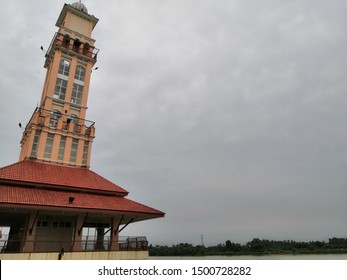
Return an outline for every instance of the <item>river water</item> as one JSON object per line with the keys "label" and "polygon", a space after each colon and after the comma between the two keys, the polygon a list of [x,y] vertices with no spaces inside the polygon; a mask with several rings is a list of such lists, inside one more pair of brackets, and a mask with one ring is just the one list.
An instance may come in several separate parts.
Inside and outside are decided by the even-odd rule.
{"label": "river water", "polygon": [[214,256],[192,257],[172,257],[174,256],[166,257],[149,257],[149,260],[347,260],[347,254],[301,254],[295,255],[278,254],[274,255],[269,255],[255,256],[251,255],[241,256]]}

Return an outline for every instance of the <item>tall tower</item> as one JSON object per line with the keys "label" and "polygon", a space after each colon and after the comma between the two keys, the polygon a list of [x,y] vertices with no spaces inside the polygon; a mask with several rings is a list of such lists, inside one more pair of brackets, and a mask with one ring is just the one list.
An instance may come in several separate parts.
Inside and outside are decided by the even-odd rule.
{"label": "tall tower", "polygon": [[[90,161],[91,147],[95,132],[94,123],[85,119],[87,109],[88,93],[92,69],[96,62],[98,50],[94,45],[95,41],[90,37],[98,19],[89,14],[85,6],[78,1],[70,5],[65,4],[56,23],[58,29],[48,49],[44,66],[47,71],[40,102],[26,126],[22,136],[19,162],[0,168],[0,227],[7,227],[9,233],[4,246],[0,251],[0,260],[10,258],[22,259],[55,258],[54,252],[65,252],[66,259],[136,259],[148,257],[148,242],[145,236],[133,237],[123,237],[118,234],[126,227],[134,222],[163,217],[165,213],[129,199],[127,191],[89,169]],[[128,251],[127,255],[119,251]],[[40,255],[49,251],[49,255]]]}
{"label": "tall tower", "polygon": [[89,168],[92,143],[95,136],[94,122],[86,120],[88,94],[92,69],[97,59],[98,49],[94,47],[95,40],[91,38],[92,32],[98,21],[93,15],[88,14],[87,8],[80,2],[76,2],[70,5],[65,4],[55,25],[59,28],[54,36],[47,52],[44,66],[47,71],[39,106],[36,108],[23,133],[21,144],[20,160],[29,159]]}

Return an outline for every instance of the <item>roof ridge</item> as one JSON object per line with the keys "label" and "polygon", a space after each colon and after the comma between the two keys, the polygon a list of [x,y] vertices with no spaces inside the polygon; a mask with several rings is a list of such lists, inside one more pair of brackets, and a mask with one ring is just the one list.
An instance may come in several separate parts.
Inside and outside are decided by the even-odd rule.
{"label": "roof ridge", "polygon": [[29,160],[24,160],[4,167],[0,169],[0,180],[5,181],[10,181],[18,183],[27,183],[41,185],[41,184],[75,188],[99,191],[104,191],[127,195],[128,191],[93,171],[92,170],[80,167],[75,167],[60,165],[55,163],[53,164]]}

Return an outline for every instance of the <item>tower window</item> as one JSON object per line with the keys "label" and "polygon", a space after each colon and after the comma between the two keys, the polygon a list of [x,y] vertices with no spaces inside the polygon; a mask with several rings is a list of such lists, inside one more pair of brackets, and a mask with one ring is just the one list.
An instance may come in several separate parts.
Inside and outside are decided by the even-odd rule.
{"label": "tower window", "polygon": [[74,83],[72,93],[71,99],[71,103],[77,104],[81,104],[82,95],[83,91],[83,86],[78,84]]}
{"label": "tower window", "polygon": [[78,139],[72,139],[72,143],[70,155],[70,162],[75,163],[76,161],[77,154],[78,144]]}
{"label": "tower window", "polygon": [[50,158],[51,156],[52,149],[53,145],[54,138],[54,134],[50,133],[48,133],[46,143],[44,155],[44,158]]}
{"label": "tower window", "polygon": [[63,59],[60,61],[59,70],[58,72],[63,75],[68,76],[69,74],[70,66],[70,62],[64,59]]}
{"label": "tower window", "polygon": [[36,158],[37,154],[38,146],[39,145],[40,131],[36,131],[35,134],[33,143],[31,153],[31,157]]}
{"label": "tower window", "polygon": [[59,144],[58,160],[63,160],[64,158],[65,149],[66,141],[66,136],[61,136],[60,145]]}
{"label": "tower window", "polygon": [[85,140],[83,150],[82,165],[86,165],[87,163],[87,159],[88,151],[89,143],[90,142],[86,141]]}
{"label": "tower window", "polygon": [[67,81],[59,78],[57,78],[54,94],[54,98],[57,98],[63,100],[65,99],[66,90],[67,86]]}
{"label": "tower window", "polygon": [[69,117],[69,118],[74,124],[78,125],[78,119],[77,115],[73,114],[72,113]]}
{"label": "tower window", "polygon": [[85,68],[82,66],[78,65],[76,68],[76,70],[74,78],[81,81],[84,81],[85,73]]}
{"label": "tower window", "polygon": [[59,119],[60,119],[62,115],[60,111],[55,109],[56,110],[53,110],[50,114],[50,125],[53,127],[57,127]]}

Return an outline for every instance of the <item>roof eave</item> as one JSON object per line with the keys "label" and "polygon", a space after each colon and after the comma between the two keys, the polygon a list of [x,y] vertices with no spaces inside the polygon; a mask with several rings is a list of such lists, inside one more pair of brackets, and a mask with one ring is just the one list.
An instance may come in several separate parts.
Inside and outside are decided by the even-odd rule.
{"label": "roof eave", "polygon": [[122,192],[103,190],[87,188],[78,187],[62,185],[47,184],[24,181],[5,179],[0,178],[0,185],[9,185],[26,187],[39,188],[43,188],[49,190],[69,191],[81,193],[81,192],[86,193],[104,195],[116,196],[121,197],[125,197],[130,193],[126,191]]}
{"label": "roof eave", "polygon": [[119,215],[133,216],[137,217],[137,221],[157,218],[161,218],[165,216],[165,212],[157,211],[158,213],[141,212],[137,211],[121,210],[97,209],[93,208],[88,208],[76,207],[69,205],[65,206],[50,206],[38,204],[26,204],[12,203],[6,202],[8,203],[1,203],[0,208],[9,208],[28,209],[33,210],[31,209],[38,210],[61,211],[65,213],[67,212],[76,213],[91,213],[104,214],[102,215],[109,214],[110,216]]}

